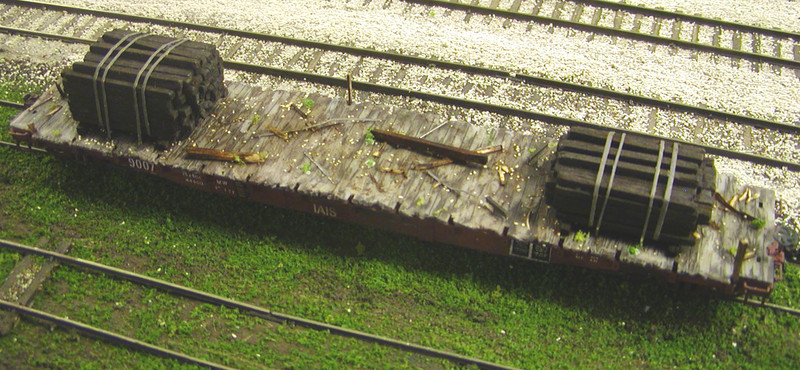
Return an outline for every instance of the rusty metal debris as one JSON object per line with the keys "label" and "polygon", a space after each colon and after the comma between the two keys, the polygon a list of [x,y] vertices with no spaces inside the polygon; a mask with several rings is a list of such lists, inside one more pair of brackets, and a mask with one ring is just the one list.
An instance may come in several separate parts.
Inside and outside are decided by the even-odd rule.
{"label": "rusty metal debris", "polygon": [[53,115],[62,109],[64,107],[61,105],[57,105],[51,109],[46,115],[48,117]]}
{"label": "rusty metal debris", "polygon": [[[38,99],[38,97],[34,99],[30,100],[26,100],[25,104],[26,104],[27,108],[25,109],[31,109],[31,110],[35,109],[39,107],[45,103],[50,101],[54,99],[52,95],[44,99]],[[27,104],[32,101],[31,105],[27,107]]]}
{"label": "rusty metal debris", "polygon": [[507,218],[507,212],[505,208],[498,202],[488,195],[485,199],[494,209],[495,212],[499,213],[504,217],[502,218]]}
{"label": "rusty metal debris", "polygon": [[452,187],[443,181],[437,176],[431,172],[427,170],[424,172],[435,181],[440,184],[444,187],[452,192],[454,192],[457,196],[461,193],[467,193],[464,190]]}
{"label": "rusty metal debris", "polygon": [[[443,158],[431,162],[423,163],[416,164],[411,167],[411,170],[427,170],[436,168],[455,163],[452,159],[448,158]],[[481,154],[492,154],[502,152],[503,148],[500,144],[499,146],[494,146],[476,149],[475,152]]]}
{"label": "rusty metal debris", "polygon": [[406,178],[408,178],[407,171],[405,170],[396,169],[387,167],[382,167],[377,169],[379,170],[378,171],[386,173],[395,174],[400,174],[404,176]]}
{"label": "rusty metal debris", "polygon": [[368,173],[368,175],[375,185],[378,191],[382,193],[386,191],[384,190],[379,182],[372,173]]}
{"label": "rusty metal debris", "polygon": [[353,102],[353,79],[352,74],[348,73],[346,77],[347,79],[348,91],[347,100],[347,104],[352,106]]}
{"label": "rusty metal debris", "polygon": [[482,154],[475,151],[463,149],[418,138],[386,130],[378,129],[373,129],[372,132],[376,140],[380,140],[396,146],[405,147],[415,151],[422,152],[441,157],[449,158],[455,161],[465,163],[475,163],[483,165],[488,164],[488,154]]}
{"label": "rusty metal debris", "polygon": [[335,182],[328,174],[319,163],[316,162],[308,153],[304,152],[304,156],[311,161],[311,163],[315,165],[320,171],[332,184],[336,184]]}
{"label": "rusty metal debris", "polygon": [[749,221],[755,220],[756,218],[746,213],[735,208],[733,204],[737,198],[735,195],[731,202],[727,201],[720,193],[716,192],[714,194],[714,198],[728,210],[739,216],[743,219]]}
{"label": "rusty metal debris", "polygon": [[13,127],[9,127],[9,132],[10,136],[16,141],[27,141],[30,148],[31,142],[31,138],[34,132],[27,130]]}
{"label": "rusty metal debris", "polygon": [[282,131],[275,127],[271,125],[269,125],[268,128],[268,130],[277,136],[280,137],[285,140],[288,140],[289,137],[287,133]]}
{"label": "rusty metal debris", "polygon": [[[335,118],[333,119],[329,119],[317,124],[296,129],[283,131],[277,129],[272,126],[268,127],[270,131],[269,133],[265,133],[254,135],[254,137],[258,137],[277,136],[283,138],[283,134],[285,134],[287,139],[292,134],[308,131],[315,131],[335,126],[347,122],[355,123],[376,122],[381,120],[375,119],[343,118]],[[277,130],[281,133],[276,133],[273,129]]]}
{"label": "rusty metal debris", "polygon": [[454,163],[451,159],[447,158],[436,160],[431,162],[416,164],[412,166],[411,170],[427,170],[436,168]]}
{"label": "rusty metal debris", "polygon": [[290,108],[303,118],[306,119],[308,119],[308,115],[307,113],[302,111],[299,106],[295,104],[291,104],[290,107]]}
{"label": "rusty metal debris", "polygon": [[256,163],[263,163],[266,158],[264,154],[255,152],[228,152],[220,150],[207,148],[190,147],[185,149],[187,158],[191,159],[212,160],[249,164]]}
{"label": "rusty metal debris", "polygon": [[483,154],[492,154],[499,153],[503,151],[503,146],[501,145],[495,145],[497,146],[492,146],[480,148],[475,150],[476,153]]}
{"label": "rusty metal debris", "polygon": [[531,165],[540,157],[549,146],[549,144],[547,143],[542,143],[535,149],[531,155],[527,160],[527,164]]}
{"label": "rusty metal debris", "polygon": [[[35,93],[27,93],[23,98],[24,106],[26,109],[29,108],[35,104],[40,97],[40,95]],[[59,92],[62,92],[61,88],[59,84],[56,85],[59,90]],[[65,94],[62,93],[63,98]]]}

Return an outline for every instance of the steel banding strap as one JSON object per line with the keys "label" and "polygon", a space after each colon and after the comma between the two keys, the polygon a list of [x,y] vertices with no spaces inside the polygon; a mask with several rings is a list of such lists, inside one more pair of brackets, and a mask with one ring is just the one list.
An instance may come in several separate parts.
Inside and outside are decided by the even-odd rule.
{"label": "steel banding strap", "polygon": [[162,55],[151,65],[145,77],[141,91],[141,96],[143,115],[145,124],[145,128],[148,134],[150,134],[150,126],[149,119],[147,111],[147,106],[145,94],[150,77],[153,72],[160,62],[165,58],[177,47],[189,39],[182,38],[184,39],[176,40],[169,46],[164,50]]}
{"label": "steel banding strap", "polygon": [[[136,76],[133,86],[133,104],[136,115],[137,140],[141,143],[142,140],[141,135],[141,113],[139,107],[139,98],[137,89],[143,73],[151,64],[156,57],[166,48],[179,41],[180,40],[173,40],[163,44],[153,52],[146,62],[141,67]],[[146,133],[150,136],[149,124],[146,128]],[[145,92],[143,87],[141,95],[144,96]]]}
{"label": "steel banding strap", "polygon": [[609,132],[607,136],[605,145],[597,173],[594,187],[593,196],[588,223],[588,227],[592,227],[594,222],[594,217],[596,209],[599,190],[601,181],[603,177],[607,160],[607,158],[611,145],[613,141],[614,132]]}
{"label": "steel banding strap", "polygon": [[640,243],[643,242],[644,238],[649,222],[653,205],[655,194],[659,180],[661,165],[662,165],[665,143],[662,139],[659,146],[659,153],[656,165],[655,167],[653,180],[649,197],[649,202],[644,224],[640,238]]}
{"label": "steel banding strap", "polygon": [[117,48],[129,38],[141,34],[139,33],[131,33],[121,38],[117,43],[112,46],[98,64],[95,70],[93,77],[93,89],[95,101],[96,110],[98,118],[98,126],[103,129],[103,120],[101,104],[99,95],[98,90],[98,78],[100,71],[105,63],[111,56]]}
{"label": "steel banding strap", "polygon": [[111,133],[110,120],[108,112],[107,97],[105,86],[108,73],[115,63],[127,49],[134,45],[135,42],[142,38],[152,36],[149,34],[139,34],[130,40],[129,40],[111,60],[108,64],[104,71],[100,82],[104,119],[107,137],[111,139]]}
{"label": "steel banding strap", "polygon": [[622,133],[613,164],[608,183],[604,201],[600,213],[595,230],[596,234],[598,232],[603,219],[610,196],[610,194],[615,176],[616,171],[619,161],[623,147],[626,136],[626,133]]}
{"label": "steel banding strap", "polygon": [[654,240],[659,240],[660,235],[669,203],[671,199],[671,196],[678,157],[679,145],[678,143],[673,143],[672,153],[670,165],[670,170],[668,178],[667,185],[663,198],[663,202],[660,213],[659,218],[653,237]]}

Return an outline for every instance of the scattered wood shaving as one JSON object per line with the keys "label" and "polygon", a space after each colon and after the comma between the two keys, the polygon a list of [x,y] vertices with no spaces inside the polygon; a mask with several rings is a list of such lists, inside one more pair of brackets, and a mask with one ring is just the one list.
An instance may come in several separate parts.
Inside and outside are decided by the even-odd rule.
{"label": "scattered wood shaving", "polygon": [[263,153],[245,152],[228,152],[220,150],[207,148],[190,147],[185,149],[188,159],[213,160],[248,164],[259,163],[263,163],[267,157]]}
{"label": "scattered wood shaving", "polygon": [[60,105],[57,105],[50,111],[45,115],[47,116],[51,116],[59,111],[64,107]]}
{"label": "scattered wood shaving", "polygon": [[271,125],[269,125],[268,128],[268,130],[277,136],[280,137],[285,140],[288,140],[289,136],[287,133],[282,131],[275,127]]}

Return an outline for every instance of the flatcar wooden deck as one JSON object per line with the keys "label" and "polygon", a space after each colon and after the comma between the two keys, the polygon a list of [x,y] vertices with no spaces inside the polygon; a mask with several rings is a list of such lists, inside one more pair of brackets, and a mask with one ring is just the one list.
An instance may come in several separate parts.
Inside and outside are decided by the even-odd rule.
{"label": "flatcar wooden deck", "polygon": [[[409,234],[423,239],[454,244],[503,255],[510,255],[543,262],[564,263],[611,270],[634,270],[654,273],[672,281],[683,281],[709,286],[732,294],[745,281],[758,292],[769,292],[774,280],[774,266],[765,249],[772,241],[774,214],[774,193],[767,189],[746,186],[725,175],[717,176],[717,189],[727,200],[745,194],[737,207],[766,222],[767,228],[755,229],[749,222],[717,206],[713,209],[711,225],[698,228],[696,244],[684,246],[674,255],[660,248],[599,236],[576,237],[576,231],[558,223],[553,210],[544,202],[544,192],[555,142],[502,129],[487,129],[464,122],[445,122],[438,116],[391,107],[362,104],[347,105],[345,100],[291,91],[265,91],[240,83],[228,83],[229,94],[189,137],[163,150],[127,139],[105,140],[104,136],[79,135],[66,103],[52,87],[36,103],[13,119],[10,128],[15,137],[81,159],[93,158],[132,168],[201,189]],[[414,169],[438,159],[371,140],[370,128],[379,128],[418,137],[428,133],[425,139],[469,150],[501,145],[504,151],[490,155],[488,165],[451,164],[426,170]],[[186,147],[208,148],[230,152],[259,152],[266,161],[253,164],[187,159]],[[742,239],[749,247],[740,271],[736,271],[734,257]],[[285,137],[283,133],[326,122],[339,124],[323,129],[298,132]]]}

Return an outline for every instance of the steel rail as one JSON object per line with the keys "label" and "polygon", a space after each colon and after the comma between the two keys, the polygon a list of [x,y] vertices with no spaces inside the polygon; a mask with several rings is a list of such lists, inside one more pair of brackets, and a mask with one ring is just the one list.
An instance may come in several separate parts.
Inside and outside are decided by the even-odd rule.
{"label": "steel rail", "polygon": [[511,367],[453,353],[381,336],[281,313],[231,299],[139,274],[94,262],[5,240],[0,239],[0,247],[26,254],[31,254],[52,259],[61,263],[79,267],[90,271],[99,272],[113,277],[130,281],[134,283],[158,289],[169,293],[212,304],[238,310],[260,318],[281,323],[289,323],[308,328],[379,344],[425,355],[445,359],[459,364],[472,365],[488,369],[510,369]]}
{"label": "steel rail", "polygon": [[17,28],[12,27],[0,26],[0,32],[15,35],[20,35],[36,37],[71,43],[80,43],[85,44],[89,41],[94,42],[93,40],[89,40],[75,37],[41,32],[32,30]]}
{"label": "steel rail", "polygon": [[608,27],[576,22],[543,16],[521,13],[514,11],[493,8],[465,3],[451,2],[443,0],[402,0],[411,3],[440,7],[485,15],[491,15],[506,18],[555,25],[590,32],[622,37],[663,45],[672,45],[690,49],[724,55],[736,58],[748,59],[798,69],[800,68],[800,61],[793,60],[755,53],[680,40]]}
{"label": "steel rail", "polygon": [[24,104],[21,103],[4,100],[0,100],[0,106],[14,108],[19,109],[23,109],[25,108]]}
{"label": "steel rail", "polygon": [[46,149],[30,146],[22,146],[18,143],[4,141],[0,140],[0,147],[6,147],[23,151],[28,151],[38,153],[49,153]]}
{"label": "steel rail", "polygon": [[730,300],[749,305],[755,307],[759,307],[768,308],[778,312],[782,312],[796,316],[800,316],[800,309],[789,307],[767,302],[760,302],[754,299],[748,300],[747,301],[741,297],[735,297]]}
{"label": "steel rail", "polygon": [[[112,12],[32,1],[18,0],[2,0],[2,2],[23,6],[78,13],[136,22],[150,23],[170,27],[179,27],[202,32],[219,33],[262,41],[273,42],[370,57],[423,66],[430,66],[490,77],[511,79],[539,86],[550,87],[626,101],[630,101],[659,108],[703,115],[709,117],[727,120],[762,128],[773,129],[778,131],[796,134],[800,132],[800,126],[775,121],[737,114],[681,103],[668,101],[601,88],[566,82],[519,73],[515,73],[502,70],[431,59],[369,49],[339,45],[221,27],[212,26]],[[85,39],[20,29],[24,34],[68,42],[89,43],[96,41]],[[16,28],[0,27],[0,32],[14,33]]]}
{"label": "steel rail", "polygon": [[60,317],[52,314],[0,299],[0,307],[8,310],[12,310],[24,315],[36,318],[62,327],[66,329],[73,329],[90,336],[114,342],[132,349],[138,350],[162,357],[171,358],[186,363],[214,369],[233,369],[226,366],[191,356],[147,343],[124,335],[105,330],[76,321]]}
{"label": "steel rail", "polygon": [[716,26],[756,33],[766,34],[773,37],[791,39],[796,41],[800,41],[800,33],[793,32],[772,28],[765,28],[748,24],[741,23],[709,18],[701,16],[684,13],[680,13],[659,9],[649,8],[628,3],[602,0],[571,0],[573,1],[592,6],[632,12],[646,15],[670,18],[702,24],[709,26]]}
{"label": "steel rail", "polygon": [[[487,103],[478,101],[435,94],[366,82],[353,81],[349,82],[347,79],[327,76],[306,72],[288,70],[234,61],[226,60],[223,63],[226,68],[242,71],[322,84],[337,87],[347,88],[350,83],[354,89],[370,92],[399,96],[410,97],[442,104],[447,104],[467,109],[475,109],[498,114],[513,116],[525,119],[532,119],[556,125],[577,126],[594,128],[644,136],[655,139],[692,146],[704,149],[707,153],[758,164],[780,167],[795,171],[800,171],[800,164],[759,155],[724,149],[708,145],[694,143],[683,140],[629,130],[608,127],[581,120],[565,118],[532,111]],[[95,41],[82,39],[82,43]]]}

